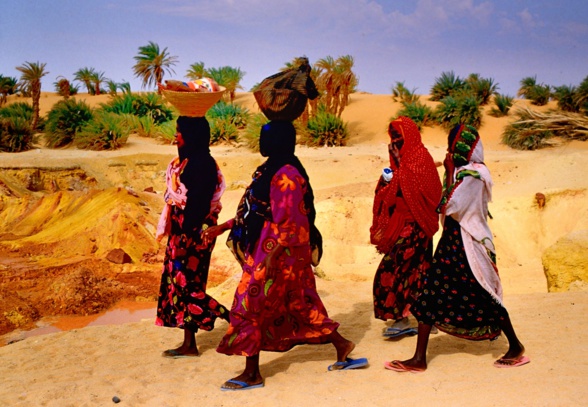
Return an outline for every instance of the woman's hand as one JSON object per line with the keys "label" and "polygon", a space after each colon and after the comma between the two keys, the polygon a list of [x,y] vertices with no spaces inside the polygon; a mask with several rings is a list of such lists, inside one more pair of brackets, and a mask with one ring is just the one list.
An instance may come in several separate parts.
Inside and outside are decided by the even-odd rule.
{"label": "woman's hand", "polygon": [[226,222],[220,225],[211,226],[202,231],[201,238],[204,245],[209,245],[220,235],[231,228],[230,222]]}
{"label": "woman's hand", "polygon": [[287,247],[282,245],[278,244],[272,251],[268,253],[262,264],[266,269],[266,280],[274,280],[280,271],[281,266],[280,262],[280,258],[287,249]]}

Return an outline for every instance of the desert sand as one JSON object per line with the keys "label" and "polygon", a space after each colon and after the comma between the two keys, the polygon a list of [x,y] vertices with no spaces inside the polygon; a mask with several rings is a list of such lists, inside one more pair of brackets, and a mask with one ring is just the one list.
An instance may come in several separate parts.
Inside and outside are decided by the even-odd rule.
{"label": "desert sand", "polygon": [[[504,301],[531,363],[519,368],[497,369],[491,364],[508,349],[504,336],[493,342],[469,342],[441,333],[430,337],[428,371],[418,374],[385,371],[383,361],[412,357],[417,337],[386,340],[380,335],[385,323],[373,318],[371,299],[372,279],[381,257],[368,242],[373,190],[381,170],[387,161],[387,123],[400,106],[387,95],[354,94],[342,117],[349,125],[350,137],[347,146],[334,148],[297,148],[297,153],[307,170],[316,194],[317,224],[325,240],[318,289],[331,317],[341,323],[340,333],[358,344],[351,357],[368,357],[370,364],[366,369],[328,372],[326,367],[336,360],[333,346],[299,346],[286,353],[261,353],[261,369],[266,387],[247,391],[221,392],[222,382],[241,373],[245,358],[221,355],[214,351],[227,326],[219,321],[214,331],[197,334],[201,357],[172,360],[160,357],[161,352],[180,343],[183,334],[179,330],[156,327],[152,317],[131,323],[86,327],[25,338],[0,347],[0,406],[101,406],[113,404],[115,395],[126,406],[337,406],[444,405],[451,406],[588,406],[588,362],[586,358],[588,335],[581,327],[588,312],[588,291],[580,289],[561,293],[548,293],[541,257],[544,250],[571,232],[588,229],[588,161],[586,157],[588,143],[573,142],[538,151],[515,151],[500,143],[502,129],[510,119],[485,116],[480,132],[485,149],[486,162],[495,181],[490,224],[495,236],[500,274],[504,288]],[[41,146],[29,152],[17,154],[0,153],[1,167],[22,167],[40,165],[78,165],[94,175],[100,185],[114,185],[121,180],[106,173],[118,169],[112,162],[153,161],[162,169],[175,154],[175,147],[132,136],[120,151],[94,152],[72,149],[49,150]],[[222,221],[231,217],[252,171],[263,159],[241,147],[224,145],[211,148],[230,185],[223,199]],[[214,252],[211,275],[222,269],[223,281],[209,289],[210,294],[229,306],[240,274],[221,237]],[[422,139],[436,161],[443,161],[447,134],[438,127],[425,127]],[[141,221],[154,227],[162,194],[151,194],[148,203],[154,209]],[[257,112],[251,93],[238,94],[237,102]],[[158,268],[157,263],[149,266],[125,265],[119,274]],[[539,191],[548,197],[545,208],[538,208],[533,197]],[[145,187],[143,177],[125,180],[139,192]],[[43,95],[42,108],[46,112],[55,100],[53,95]],[[157,178],[150,181],[157,191],[163,190],[163,179]],[[89,103],[98,104],[99,97],[87,97]],[[153,237],[146,244],[145,248],[154,246]]]}

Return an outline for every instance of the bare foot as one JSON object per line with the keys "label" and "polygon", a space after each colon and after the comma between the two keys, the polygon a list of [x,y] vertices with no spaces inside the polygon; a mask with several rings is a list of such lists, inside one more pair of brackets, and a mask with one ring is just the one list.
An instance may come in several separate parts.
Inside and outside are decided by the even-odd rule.
{"label": "bare foot", "polygon": [[191,357],[199,357],[199,353],[196,349],[195,353],[194,351],[189,352],[176,349],[169,349],[162,352],[162,356],[167,358],[178,359],[176,358]]}
{"label": "bare foot", "polygon": [[163,352],[162,356],[170,358],[193,357],[199,356],[199,352],[196,346],[192,347],[181,345],[183,346],[173,349],[169,349]]}
{"label": "bare foot", "polygon": [[346,360],[351,352],[353,351],[356,345],[351,341],[344,339],[341,341],[336,342],[338,343],[332,343],[335,345],[337,352],[337,361],[341,362]]}

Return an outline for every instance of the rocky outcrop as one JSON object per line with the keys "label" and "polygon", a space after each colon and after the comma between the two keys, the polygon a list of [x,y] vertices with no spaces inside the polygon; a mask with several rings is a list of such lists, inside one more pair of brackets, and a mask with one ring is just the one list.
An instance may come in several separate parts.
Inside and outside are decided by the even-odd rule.
{"label": "rocky outcrop", "polygon": [[543,268],[547,279],[548,289],[549,292],[556,292],[580,290],[588,290],[588,230],[579,230],[571,233],[559,240],[545,251],[542,257]]}

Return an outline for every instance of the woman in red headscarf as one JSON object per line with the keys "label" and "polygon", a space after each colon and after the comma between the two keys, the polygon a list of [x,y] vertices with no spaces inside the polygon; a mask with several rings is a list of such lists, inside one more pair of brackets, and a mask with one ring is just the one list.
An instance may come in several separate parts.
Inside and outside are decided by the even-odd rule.
{"label": "woman in red headscarf", "polygon": [[416,330],[410,327],[407,319],[410,308],[417,296],[421,285],[421,276],[429,266],[432,256],[432,238],[438,229],[439,216],[436,209],[441,197],[442,187],[435,164],[430,154],[423,144],[417,125],[408,117],[400,117],[389,124],[388,132],[391,138],[389,146],[390,160],[390,168],[385,169],[376,186],[373,210],[373,221],[370,231],[371,241],[384,256],[377,270],[374,281],[373,292],[375,318],[394,321],[393,325],[384,330],[384,336],[391,337],[406,334],[415,334]]}

